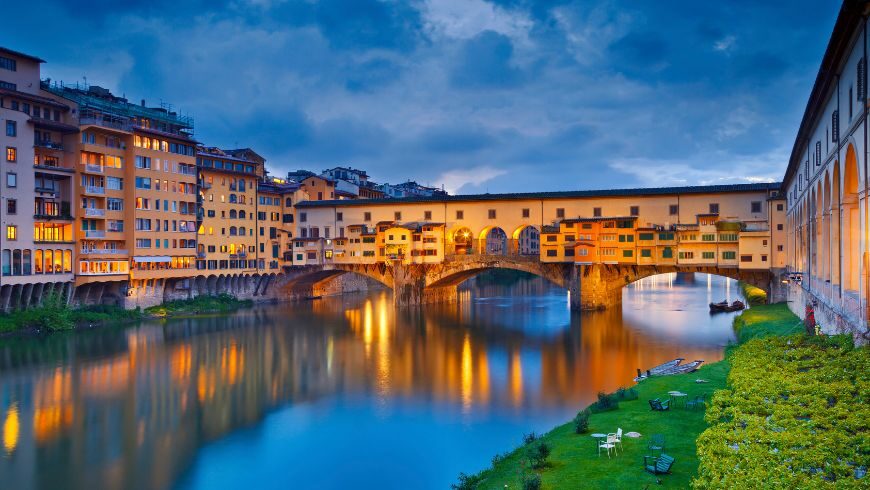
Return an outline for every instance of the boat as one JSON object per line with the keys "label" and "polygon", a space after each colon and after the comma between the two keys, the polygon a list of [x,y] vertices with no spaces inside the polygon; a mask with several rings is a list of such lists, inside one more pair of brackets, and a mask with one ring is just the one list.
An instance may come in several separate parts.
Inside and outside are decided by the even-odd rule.
{"label": "boat", "polygon": [[[650,377],[665,376],[679,374],[690,373],[696,371],[704,361],[702,360],[696,360],[686,364],[674,363],[674,361],[669,361],[669,362],[651,369],[646,373],[640,373],[634,380],[637,382],[641,381]],[[678,359],[681,361],[684,359]]]}
{"label": "boat", "polygon": [[661,374],[680,365],[684,358],[676,358],[672,360],[654,367],[642,372],[639,368],[637,371],[639,375],[633,379],[637,382],[652,376],[662,375]]}
{"label": "boat", "polygon": [[745,308],[745,304],[739,300],[735,300],[734,302],[730,304],[726,301],[724,301],[717,303],[709,303],[710,313],[726,312],[730,312],[739,311]]}

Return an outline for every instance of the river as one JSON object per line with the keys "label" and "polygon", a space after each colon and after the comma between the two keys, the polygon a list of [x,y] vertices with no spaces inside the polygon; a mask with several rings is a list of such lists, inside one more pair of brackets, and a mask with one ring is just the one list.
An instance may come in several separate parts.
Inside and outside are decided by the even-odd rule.
{"label": "river", "polygon": [[567,292],[538,278],[486,273],[462,287],[459,303],[396,311],[387,292],[342,296],[296,304],[264,305],[227,315],[143,322],[135,326],[102,328],[40,337],[0,338],[0,487],[7,489],[84,489],[395,488],[446,489],[460,471],[473,472],[487,466],[493,455],[516,446],[525,432],[542,432],[569,419],[600,392],[630,385],[637,370],[677,357],[715,362],[723,357],[723,347],[733,339],[732,314],[709,315],[707,303],[741,296],[736,281],[708,275],[660,275],[626,286],[622,309],[582,314],[570,312]]}

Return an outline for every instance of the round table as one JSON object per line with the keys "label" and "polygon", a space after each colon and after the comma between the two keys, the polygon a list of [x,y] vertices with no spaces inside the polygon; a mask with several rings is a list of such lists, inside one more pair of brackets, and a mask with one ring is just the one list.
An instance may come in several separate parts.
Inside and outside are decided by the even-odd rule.
{"label": "round table", "polygon": [[598,433],[593,433],[589,435],[596,440],[596,451],[598,451],[598,447],[601,442],[601,439],[606,439],[607,435],[608,434]]}
{"label": "round table", "polygon": [[687,394],[682,392],[676,391],[671,391],[667,393],[670,397],[672,405],[676,405],[676,401],[678,400],[682,400],[682,403],[685,408],[685,400],[687,396]]}

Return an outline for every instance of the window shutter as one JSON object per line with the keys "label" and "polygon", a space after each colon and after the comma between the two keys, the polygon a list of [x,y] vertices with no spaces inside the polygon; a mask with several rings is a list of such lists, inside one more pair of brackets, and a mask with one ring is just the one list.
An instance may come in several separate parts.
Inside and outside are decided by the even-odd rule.
{"label": "window shutter", "polygon": [[821,164],[821,142],[817,140],[816,146],[815,157],[817,166]]}
{"label": "window shutter", "polygon": [[857,100],[862,102],[865,98],[866,94],[866,62],[864,58],[861,58],[858,63],[857,68]]}
{"label": "window shutter", "polygon": [[832,112],[832,128],[831,141],[836,143],[839,139],[839,112],[840,111],[836,110]]}

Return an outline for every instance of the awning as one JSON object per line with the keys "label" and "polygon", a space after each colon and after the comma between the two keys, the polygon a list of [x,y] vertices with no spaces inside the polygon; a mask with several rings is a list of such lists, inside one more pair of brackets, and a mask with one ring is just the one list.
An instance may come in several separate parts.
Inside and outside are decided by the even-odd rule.
{"label": "awning", "polygon": [[171,257],[167,256],[134,256],[133,259],[136,262],[143,262],[141,263],[150,262],[171,262]]}

